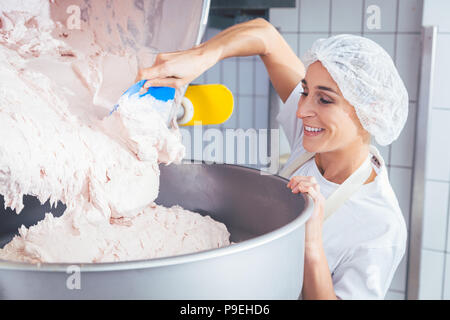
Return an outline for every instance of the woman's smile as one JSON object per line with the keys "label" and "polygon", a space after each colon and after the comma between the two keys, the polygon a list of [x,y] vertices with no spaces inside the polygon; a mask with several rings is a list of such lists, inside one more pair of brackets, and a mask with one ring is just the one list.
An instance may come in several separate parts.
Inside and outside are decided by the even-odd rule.
{"label": "woman's smile", "polygon": [[311,127],[306,125],[304,125],[304,135],[310,137],[311,137],[317,136],[321,134],[326,130],[323,128],[315,127]]}

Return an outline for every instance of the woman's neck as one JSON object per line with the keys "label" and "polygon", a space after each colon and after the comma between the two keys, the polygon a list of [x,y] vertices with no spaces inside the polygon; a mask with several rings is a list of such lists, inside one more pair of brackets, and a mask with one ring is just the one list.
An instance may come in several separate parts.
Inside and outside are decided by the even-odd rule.
{"label": "woman's neck", "polygon": [[360,167],[367,158],[369,154],[369,145],[367,144],[359,143],[342,149],[321,153],[317,153],[315,156],[315,161],[319,170],[324,177],[326,179],[337,184],[341,184],[354,172]]}

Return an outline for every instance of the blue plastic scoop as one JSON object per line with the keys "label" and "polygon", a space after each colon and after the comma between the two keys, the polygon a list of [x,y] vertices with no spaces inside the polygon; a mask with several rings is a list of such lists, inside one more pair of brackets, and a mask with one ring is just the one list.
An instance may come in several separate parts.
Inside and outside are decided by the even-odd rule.
{"label": "blue plastic scoop", "polygon": [[[125,97],[138,96],[139,99],[147,99],[152,96],[154,99],[159,100],[163,102],[166,102],[174,99],[175,93],[175,89],[171,87],[149,87],[145,93],[140,93],[142,88],[147,80],[141,80],[133,85],[129,88],[122,94],[121,98],[125,96]],[[119,103],[117,103],[110,112],[110,115],[119,108]],[[158,110],[162,106],[154,106],[158,111],[162,112],[168,110]],[[168,104],[167,107],[173,108],[173,104]],[[170,109],[168,114],[171,114]],[[168,123],[170,120],[169,116]]]}

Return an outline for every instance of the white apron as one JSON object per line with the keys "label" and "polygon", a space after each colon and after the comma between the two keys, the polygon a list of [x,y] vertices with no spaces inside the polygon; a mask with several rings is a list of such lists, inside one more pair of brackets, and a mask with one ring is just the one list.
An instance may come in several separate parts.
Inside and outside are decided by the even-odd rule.
{"label": "white apron", "polygon": [[[350,198],[353,194],[359,190],[364,183],[370,177],[372,170],[371,162],[370,159],[366,159],[362,165],[351,175],[326,199],[324,207],[324,221],[333,213],[344,204],[345,201]],[[301,167],[305,163],[315,156],[315,153],[305,152],[281,170],[279,175],[287,179]],[[370,145],[369,153],[381,164],[383,161],[378,150],[372,145]]]}

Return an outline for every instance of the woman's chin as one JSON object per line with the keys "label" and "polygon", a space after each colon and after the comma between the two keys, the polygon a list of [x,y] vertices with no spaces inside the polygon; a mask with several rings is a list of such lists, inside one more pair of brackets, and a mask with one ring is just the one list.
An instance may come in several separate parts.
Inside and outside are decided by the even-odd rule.
{"label": "woman's chin", "polygon": [[307,141],[310,139],[305,139],[304,137],[303,142],[303,146],[304,148],[307,152],[316,153],[320,152],[320,146],[317,142]]}
{"label": "woman's chin", "polygon": [[310,141],[313,139],[304,138],[303,141],[303,146],[306,151],[312,153],[320,153],[327,152],[331,151],[329,146],[330,144],[325,141]]}

